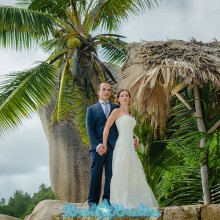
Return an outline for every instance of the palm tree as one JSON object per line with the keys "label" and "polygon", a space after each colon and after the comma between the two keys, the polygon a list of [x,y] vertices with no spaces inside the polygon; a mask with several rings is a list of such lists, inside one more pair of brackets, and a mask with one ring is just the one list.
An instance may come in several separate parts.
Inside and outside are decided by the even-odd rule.
{"label": "palm tree", "polygon": [[[38,44],[49,55],[47,60],[30,69],[7,75],[0,85],[0,136],[4,135],[21,124],[23,119],[31,116],[37,112],[41,112],[44,128],[49,140],[50,150],[51,184],[58,199],[73,201],[85,200],[87,195],[88,179],[88,167],[89,161],[88,154],[83,146],[87,143],[85,132],[85,111],[87,106],[94,101],[97,82],[108,80],[116,82],[110,70],[99,60],[98,52],[100,48],[105,59],[119,65],[123,63],[126,53],[124,46],[123,36],[110,33],[117,30],[122,21],[128,19],[130,15],[137,15],[147,8],[151,8],[156,1],[150,0],[126,1],[116,0],[32,0],[27,1],[17,0],[18,7],[0,6],[0,44],[2,48],[9,48],[18,51],[25,48],[32,49]],[[49,107],[44,112],[45,105]],[[54,124],[50,124],[51,117]]]}
{"label": "palm tree", "polygon": [[[203,198],[205,204],[211,204],[211,195],[210,190],[212,186],[212,178],[209,178],[209,165],[208,157],[210,144],[215,136],[219,134],[220,119],[219,115],[220,105],[219,101],[220,97],[219,87],[220,83],[220,58],[219,41],[215,41],[207,44],[193,40],[187,42],[175,40],[164,42],[145,42],[128,45],[128,57],[122,69],[122,75],[123,79],[120,83],[123,88],[127,87],[131,92],[133,99],[132,106],[134,111],[143,119],[150,118],[152,127],[154,128],[155,137],[164,135],[165,128],[169,127],[169,110],[176,106],[171,104],[177,99],[182,102],[188,113],[187,117],[188,131],[184,128],[181,135],[181,127],[176,126],[173,135],[176,134],[176,138],[179,144],[185,140],[183,139],[191,140],[194,145],[200,146],[200,170],[201,174]],[[173,116],[175,121],[182,112],[178,112]],[[188,123],[191,116],[195,127]],[[184,120],[183,116],[180,121]]]}
{"label": "palm tree", "polygon": [[[167,149],[176,161],[169,163],[169,167],[165,171],[162,176],[159,190],[155,192],[159,193],[159,201],[161,206],[185,205],[200,204],[204,202],[201,178],[200,165],[203,158],[203,154],[208,151],[209,155],[209,159],[207,163],[209,168],[209,184],[211,199],[211,203],[219,203],[220,194],[219,181],[220,174],[219,169],[219,130],[215,132],[215,135],[211,134],[204,134],[198,131],[197,121],[195,117],[176,96],[172,96],[171,101],[169,115],[165,131],[165,136],[161,142],[161,143],[166,144]],[[214,99],[214,96],[210,97],[208,95],[211,91],[208,87],[204,86],[202,99],[206,106],[210,106]],[[186,89],[180,93],[188,100],[191,106],[194,103],[192,89]],[[200,141],[204,136],[206,139],[206,144],[205,149],[199,147]],[[165,155],[162,159],[164,164],[170,157]],[[209,124],[209,120],[205,120],[205,124]],[[204,115],[208,116],[207,108]],[[206,99],[204,96],[206,93]]]}

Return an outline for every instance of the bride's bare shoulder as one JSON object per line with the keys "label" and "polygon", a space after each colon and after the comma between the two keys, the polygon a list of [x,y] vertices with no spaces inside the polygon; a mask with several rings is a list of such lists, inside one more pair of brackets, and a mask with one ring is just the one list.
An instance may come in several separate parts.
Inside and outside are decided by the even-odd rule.
{"label": "bride's bare shoulder", "polygon": [[114,118],[117,120],[119,117],[123,115],[123,112],[118,108],[116,109],[115,109],[111,112],[114,114]]}
{"label": "bride's bare shoulder", "polygon": [[118,109],[114,109],[111,114],[114,115],[115,118],[117,118],[120,112],[120,110]]}
{"label": "bride's bare shoulder", "polygon": [[113,114],[119,114],[120,110],[117,108],[113,110],[112,113]]}

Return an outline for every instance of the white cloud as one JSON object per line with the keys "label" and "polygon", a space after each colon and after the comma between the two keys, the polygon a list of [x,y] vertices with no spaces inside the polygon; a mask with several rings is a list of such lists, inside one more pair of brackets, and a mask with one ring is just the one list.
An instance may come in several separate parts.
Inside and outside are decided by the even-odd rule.
{"label": "white cloud", "polygon": [[[5,197],[7,200],[17,189],[32,194],[38,191],[39,184],[44,183],[50,186],[49,173],[49,160],[48,143],[39,118],[36,116],[31,119],[24,120],[23,124],[14,132],[9,133],[2,141],[0,138],[0,198]],[[10,51],[0,51],[0,76],[7,74],[11,72],[20,71],[30,68],[36,65],[35,61],[43,61],[48,57],[41,50],[36,48],[35,50],[29,51],[22,51],[18,52]],[[1,77],[0,80],[4,80]]]}
{"label": "white cloud", "polygon": [[124,25],[121,30],[121,34],[128,36],[128,39],[130,42],[135,41],[145,40],[152,41],[158,40],[177,39],[187,40],[194,37],[198,40],[207,41],[211,41],[215,37],[220,40],[220,30],[218,27],[220,16],[219,12],[220,4],[218,0],[212,0],[211,2],[207,0],[202,1],[198,0],[191,1],[191,0],[180,1],[172,0],[162,0],[159,4],[159,6],[151,10],[147,10],[145,14],[134,18],[134,19]]}
{"label": "white cloud", "polygon": [[0,177],[0,198],[5,198],[8,200],[9,197],[13,196],[13,194],[16,190],[20,190],[29,193],[32,197],[34,192],[38,192],[40,183],[44,183],[48,186],[50,186],[50,182],[48,177],[49,175],[49,170],[48,166],[40,166],[34,172],[25,174],[16,174],[7,176],[3,177],[5,176]]}
{"label": "white cloud", "polygon": [[[7,135],[5,139],[0,141],[0,152],[1,150],[0,159],[0,198],[3,197],[7,199],[17,190],[22,190],[31,194],[38,191],[39,184],[44,183],[50,186],[49,173],[49,161],[48,144],[39,118],[37,116],[32,119],[25,120],[22,126],[16,131]],[[40,49],[36,48],[30,51],[25,50],[20,52],[1,50],[0,53],[0,76],[16,71],[21,71],[32,67],[36,65],[35,61],[42,61],[46,59],[47,55],[43,53]],[[15,0],[0,0],[0,5],[14,5]]]}
{"label": "white cloud", "polygon": [[36,118],[30,119],[25,121],[22,127],[13,133],[11,133],[1,142],[0,167],[0,177],[4,175],[9,175],[22,174],[34,172],[38,169],[39,166],[48,166],[48,145],[39,117],[34,117]]}
{"label": "white cloud", "polygon": [[1,5],[14,6],[15,4],[15,0],[1,0],[0,2],[0,6]]}
{"label": "white cloud", "polygon": [[0,152],[1,150],[0,159],[0,198],[3,197],[7,199],[17,190],[21,190],[28,193],[32,194],[38,191],[38,188],[41,183],[44,183],[50,186],[49,173],[49,152],[47,140],[44,133],[40,120],[37,116],[32,119],[29,119],[24,122],[20,129],[12,133],[8,134],[4,140],[0,142]]}
{"label": "white cloud", "polygon": [[3,75],[7,74],[11,72],[18,71],[22,71],[29,68],[32,68],[38,64],[36,62],[40,61],[44,61],[47,57],[47,55],[41,50],[37,48],[30,51],[25,50],[23,51],[11,51],[1,50],[0,53],[0,76]]}

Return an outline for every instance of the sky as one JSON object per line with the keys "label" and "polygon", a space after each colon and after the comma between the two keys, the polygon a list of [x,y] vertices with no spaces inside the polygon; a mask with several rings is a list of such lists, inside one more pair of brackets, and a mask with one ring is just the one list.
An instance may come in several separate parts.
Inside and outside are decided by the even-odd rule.
{"label": "sky", "polygon": [[[210,42],[215,38],[220,40],[220,30],[219,26],[220,20],[220,0],[163,0],[158,2],[159,6],[155,6],[151,11],[147,10],[144,14],[137,17],[131,18],[129,22],[125,22],[118,33],[127,37],[126,42],[137,42],[142,40],[151,41],[164,41],[172,39],[188,40],[192,38],[205,42]],[[49,170],[49,166],[48,143],[39,118],[36,116],[31,119],[25,120],[23,124],[17,131],[8,134],[4,140],[0,140],[0,198],[5,197],[7,200],[17,190],[22,190],[32,195],[37,192],[40,184],[43,183],[50,187]],[[20,52],[0,50],[0,76],[14,71],[23,70],[34,66],[36,61],[43,61],[47,56],[40,49],[36,48],[30,52],[26,51]],[[0,0],[0,5],[13,5],[16,0]]]}

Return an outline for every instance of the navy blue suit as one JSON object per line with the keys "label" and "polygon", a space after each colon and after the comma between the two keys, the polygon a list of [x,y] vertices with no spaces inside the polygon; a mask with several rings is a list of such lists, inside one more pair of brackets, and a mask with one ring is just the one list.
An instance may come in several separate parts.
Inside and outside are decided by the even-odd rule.
{"label": "navy blue suit", "polygon": [[[102,157],[96,151],[96,147],[102,142],[103,134],[104,127],[107,120],[101,105],[99,102],[87,108],[86,122],[87,132],[89,137],[90,143],[91,169],[90,167],[90,186],[88,198],[88,203],[90,206],[94,203],[98,204],[99,202],[101,191],[101,187],[103,167],[105,167],[105,181],[103,199],[107,199],[109,202],[110,194],[110,183],[112,175],[112,160],[113,152],[116,141],[118,137],[118,131],[116,127],[115,122],[111,127],[109,133],[107,144],[107,152]],[[110,114],[112,110],[119,107],[118,105],[110,103]]]}

